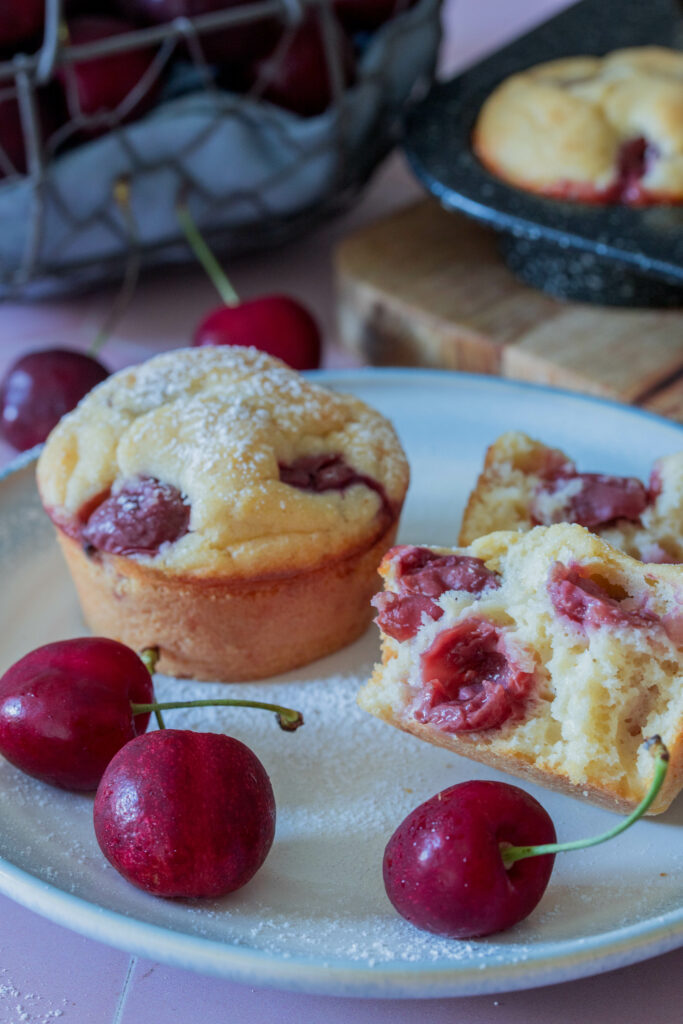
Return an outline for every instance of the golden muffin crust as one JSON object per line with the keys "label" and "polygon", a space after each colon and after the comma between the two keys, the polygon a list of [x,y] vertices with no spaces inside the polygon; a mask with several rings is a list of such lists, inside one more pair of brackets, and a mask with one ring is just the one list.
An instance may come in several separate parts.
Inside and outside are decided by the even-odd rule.
{"label": "golden muffin crust", "polygon": [[[632,809],[648,791],[654,762],[642,741],[658,733],[670,749],[671,761],[666,783],[650,813],[663,812],[683,786],[683,565],[646,565],[628,557],[578,525],[560,524],[523,533],[499,532],[480,538],[467,548],[395,548],[387,553],[380,570],[385,580],[385,593],[379,596],[382,660],[357,698],[362,709],[426,741],[554,789],[620,811]],[[525,684],[511,697],[509,711],[486,723],[486,705],[477,706],[482,678],[489,678],[492,702],[508,664]],[[424,552],[481,561],[456,579],[425,557]],[[422,578],[405,568],[416,550],[427,570]],[[433,653],[445,639],[439,658],[457,678],[443,679]],[[419,616],[395,605],[418,600]]]}
{"label": "golden muffin crust", "polygon": [[[487,450],[483,468],[467,502],[458,539],[460,544],[467,545],[478,537],[500,530],[529,530],[535,525],[571,520],[572,492],[581,492],[582,475],[577,470],[568,455],[518,431],[509,431],[499,437]],[[631,519],[619,515],[590,527],[591,531],[631,556],[645,562],[683,562],[683,451],[656,459],[647,489],[643,487],[646,503],[638,515]],[[547,488],[548,482],[564,478],[562,486]]]}
{"label": "golden muffin crust", "polygon": [[[326,390],[258,350],[233,347],[203,347],[170,352],[113,375],[92,391],[52,432],[38,462],[38,482],[41,498],[52,519],[65,533],[102,494],[115,493],[132,479],[153,478],[177,489],[190,509],[189,530],[175,542],[163,545],[157,554],[134,554],[129,557],[140,565],[172,574],[240,579],[284,576],[316,567],[368,547],[387,531],[388,521],[397,518],[408,483],[408,464],[392,425],[358,398]],[[358,474],[376,482],[379,490],[358,482],[344,488],[313,493],[281,481],[279,468],[305,456],[337,454]]]}
{"label": "golden muffin crust", "polygon": [[[507,78],[484,103],[474,130],[473,147],[480,160],[495,174],[518,187],[559,197],[593,201],[618,201],[636,204],[683,201],[683,53],[656,45],[617,50],[604,57],[570,57],[541,64]],[[630,154],[624,147],[636,145]]]}

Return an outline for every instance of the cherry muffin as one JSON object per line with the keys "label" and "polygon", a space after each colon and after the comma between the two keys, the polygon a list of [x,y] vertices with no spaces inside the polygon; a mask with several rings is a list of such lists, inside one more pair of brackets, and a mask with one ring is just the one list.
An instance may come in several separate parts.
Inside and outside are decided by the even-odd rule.
{"label": "cherry muffin", "polygon": [[481,162],[501,179],[521,188],[555,197],[590,202],[640,205],[683,202],[683,52],[649,45],[615,51],[602,58],[588,56],[559,59],[530,68],[505,80],[487,99],[477,119],[472,145]]}
{"label": "cherry muffin", "polygon": [[396,547],[386,554],[381,566],[386,590],[374,598],[382,640],[382,661],[357,698],[362,709],[426,741],[545,786],[621,812],[634,808],[649,789],[653,760],[642,748],[643,740],[658,733],[670,749],[671,763],[666,783],[650,813],[665,811],[683,785],[683,566],[645,565],[626,556],[578,525],[562,524],[521,533],[500,532],[481,538],[465,548]]}
{"label": "cherry muffin", "polygon": [[38,484],[42,502],[54,525],[79,595],[85,620],[95,633],[117,639],[136,649],[152,646],[160,648],[159,670],[169,674],[224,681],[260,678],[299,666],[332,652],[359,636],[369,623],[378,562],[394,540],[408,481],[408,463],[390,422],[357,398],[324,389],[254,348],[207,347],[171,352],[114,375],[92,391],[52,432],[38,462]]}
{"label": "cherry muffin", "polygon": [[520,432],[508,432],[497,439],[487,450],[483,470],[467,502],[458,542],[464,546],[480,536],[499,530],[527,530],[537,525],[550,525],[560,522],[572,522],[584,526],[633,557],[645,562],[683,562],[683,452],[663,457],[655,461],[647,486],[636,478],[579,472],[568,455]]}

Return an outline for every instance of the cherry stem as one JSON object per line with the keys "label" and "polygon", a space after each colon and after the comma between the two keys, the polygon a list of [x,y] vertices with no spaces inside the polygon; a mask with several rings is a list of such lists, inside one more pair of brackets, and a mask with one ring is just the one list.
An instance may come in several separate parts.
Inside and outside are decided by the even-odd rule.
{"label": "cherry stem", "polygon": [[139,248],[139,235],[130,200],[130,181],[125,177],[120,177],[113,185],[113,198],[122,216],[128,237],[129,251],[121,285],[110,310],[87,351],[87,355],[95,358],[100,352],[117,323],[128,307],[136,289],[141,266],[141,256]]}
{"label": "cherry stem", "polygon": [[660,736],[656,735],[645,741],[646,749],[655,748],[654,752],[656,757],[653,778],[649,791],[641,802],[630,815],[610,830],[594,838],[570,842],[530,846],[500,846],[501,854],[505,867],[509,867],[515,862],[526,858],[583,849],[598,845],[611,839],[622,833],[644,815],[654,801],[661,787],[667,772],[669,760],[669,753]]}
{"label": "cherry stem", "polygon": [[[160,655],[159,648],[145,648],[139,655],[149,672],[153,677]],[[165,725],[161,710],[157,708],[153,708],[158,727],[160,729],[164,729]]]}
{"label": "cherry stem", "polygon": [[204,269],[217,291],[226,306],[235,306],[239,304],[240,298],[202,235],[184,200],[179,200],[176,209],[177,217],[186,237],[188,243],[194,254]]}
{"label": "cherry stem", "polygon": [[234,707],[247,707],[272,711],[276,713],[278,724],[284,731],[293,732],[305,723],[302,715],[299,711],[273,704],[246,700],[222,698],[224,699],[211,699],[143,704],[130,703],[133,715],[177,709],[183,709],[199,707],[229,706]]}

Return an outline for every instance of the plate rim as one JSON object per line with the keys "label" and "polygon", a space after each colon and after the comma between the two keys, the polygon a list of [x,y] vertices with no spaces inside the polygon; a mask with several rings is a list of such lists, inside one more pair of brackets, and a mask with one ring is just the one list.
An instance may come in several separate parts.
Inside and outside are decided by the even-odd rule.
{"label": "plate rim", "polygon": [[[378,998],[429,998],[470,996],[522,990],[588,977],[646,960],[683,946],[683,906],[634,924],[597,933],[587,938],[528,944],[533,957],[486,962],[456,961],[381,964],[374,966],[334,957],[323,959],[299,955],[287,956],[182,932],[110,909],[47,882],[0,856],[0,892],[30,910],[77,933],[129,953],[159,959],[170,965],[246,984],[308,994]],[[544,393],[612,409],[631,417],[642,417],[683,434],[683,425],[643,409],[606,398],[530,382],[455,371],[403,368],[360,367],[312,371],[307,377],[331,385],[405,385],[408,378],[454,386],[477,383],[485,388]],[[0,507],[5,484],[37,461],[41,445],[15,457],[0,472]]]}

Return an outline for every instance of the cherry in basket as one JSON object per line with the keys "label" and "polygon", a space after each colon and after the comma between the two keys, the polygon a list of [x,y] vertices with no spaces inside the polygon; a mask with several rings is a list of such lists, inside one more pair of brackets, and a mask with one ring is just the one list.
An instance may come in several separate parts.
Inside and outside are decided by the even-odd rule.
{"label": "cherry in basket", "polygon": [[193,346],[220,345],[252,346],[280,359],[298,371],[316,369],[320,364],[322,344],[319,328],[311,313],[298,301],[288,296],[279,294],[261,296],[251,300],[241,301],[202,236],[184,200],[177,207],[178,217],[190,246],[223,300],[224,305],[208,313],[197,327],[192,341]]}
{"label": "cherry in basket", "polygon": [[645,742],[656,758],[651,789],[632,814],[606,833],[591,839],[557,844],[553,823],[540,803],[516,786],[490,781],[473,781],[459,784],[437,794],[410,813],[398,827],[385,848],[383,874],[386,893],[398,913],[419,928],[456,940],[483,937],[508,929],[528,916],[536,908],[549,882],[556,854],[593,846],[614,838],[640,818],[652,804],[666,776],[669,754],[658,735]]}
{"label": "cherry in basket", "polygon": [[[62,86],[69,113],[81,135],[92,138],[142,115],[152,106],[158,91],[159,81],[152,69],[155,53],[154,48],[148,47],[66,63],[58,68],[57,76]],[[65,29],[67,41],[74,46],[96,42],[132,31],[135,26],[125,20],[108,16],[84,15],[69,20]]]}
{"label": "cherry in basket", "polygon": [[355,78],[355,60],[351,42],[337,21],[329,19],[329,39],[326,40],[322,19],[316,11],[310,11],[299,26],[289,35],[285,35],[268,54],[252,62],[246,73],[246,85],[260,98],[305,117],[316,116],[326,110],[335,98],[333,63],[339,78],[339,86],[342,90],[352,84]]}
{"label": "cherry in basket", "polygon": [[5,0],[0,6],[0,50],[9,51],[17,48],[19,44],[31,39],[41,32],[43,27],[45,10],[45,0]]}
{"label": "cherry in basket", "polygon": [[[232,26],[205,31],[198,35],[201,48],[206,59],[212,63],[232,62],[246,59],[268,50],[275,42],[281,31],[280,19],[272,16],[261,16]],[[128,17],[145,24],[165,23],[178,18],[192,18],[249,4],[254,5],[253,0],[115,0],[118,9]]]}
{"label": "cherry in basket", "polygon": [[373,31],[381,25],[397,15],[413,6],[416,0],[334,0],[333,8],[338,19],[347,30],[353,32],[364,32]]}

